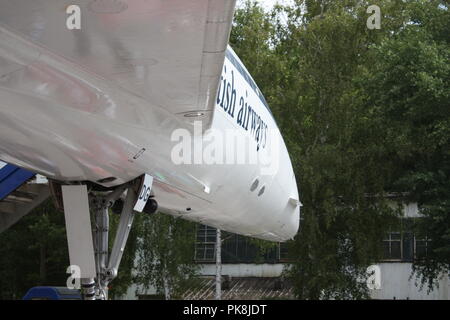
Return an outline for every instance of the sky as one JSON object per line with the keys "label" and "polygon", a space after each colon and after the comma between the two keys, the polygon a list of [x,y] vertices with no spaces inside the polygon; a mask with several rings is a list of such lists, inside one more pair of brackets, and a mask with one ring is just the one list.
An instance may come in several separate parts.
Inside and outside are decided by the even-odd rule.
{"label": "sky", "polygon": [[[285,4],[291,2],[291,0],[255,0],[258,2],[266,9],[268,9],[270,10],[277,2],[281,4]],[[243,3],[246,0],[237,0],[237,4]]]}

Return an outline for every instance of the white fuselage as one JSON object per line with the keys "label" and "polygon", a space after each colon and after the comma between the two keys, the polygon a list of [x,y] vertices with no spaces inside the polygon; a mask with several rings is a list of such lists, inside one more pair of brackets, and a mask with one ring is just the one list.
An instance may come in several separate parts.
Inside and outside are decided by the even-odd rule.
{"label": "white fuselage", "polygon": [[[215,110],[209,128],[196,129],[204,115],[200,113],[185,114],[184,118],[192,122],[182,120],[160,106],[151,104],[140,97],[84,70],[75,67],[52,55],[34,54],[31,45],[18,56],[8,55],[6,43],[4,56],[0,56],[0,119],[0,159],[60,181],[90,181],[109,187],[127,182],[145,173],[154,176],[153,194],[163,212],[216,227],[228,231],[269,240],[282,241],[293,238],[299,227],[300,210],[296,181],[287,150],[274,119],[263,97],[239,59],[228,47],[217,97]],[[223,147],[228,149],[227,133],[233,134],[248,146],[237,145],[233,150],[234,161],[226,149],[221,156],[220,148],[206,148],[213,143],[224,142]],[[173,158],[178,155],[185,160],[189,158],[185,150],[178,152],[183,144],[192,146],[192,163],[183,163]],[[27,67],[9,71],[2,69],[2,59]],[[14,37],[4,33],[4,38],[12,43],[11,47],[20,52],[21,42],[15,43]],[[266,159],[265,163],[248,160],[249,150]],[[192,134],[191,141],[186,142],[177,132]],[[239,156],[244,156],[244,161],[238,161]],[[111,182],[101,182],[112,177]],[[4,63],[8,67],[15,65]]]}

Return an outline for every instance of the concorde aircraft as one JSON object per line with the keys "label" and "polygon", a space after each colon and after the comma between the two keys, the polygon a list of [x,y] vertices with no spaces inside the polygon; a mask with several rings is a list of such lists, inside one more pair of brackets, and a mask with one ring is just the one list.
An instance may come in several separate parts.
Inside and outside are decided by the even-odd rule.
{"label": "concorde aircraft", "polygon": [[[235,3],[230,0],[0,0],[0,160],[17,170],[39,174],[48,178],[48,192],[64,212],[72,272],[81,279],[84,297],[88,299],[107,299],[107,285],[116,275],[135,212],[153,213],[157,211],[243,235],[274,241],[284,241],[294,237],[299,227],[300,204],[296,181],[288,152],[266,100],[243,64],[228,43]],[[121,213],[121,219],[112,250],[108,255],[108,209]],[[10,190],[0,184],[0,197],[3,189],[3,199]]]}

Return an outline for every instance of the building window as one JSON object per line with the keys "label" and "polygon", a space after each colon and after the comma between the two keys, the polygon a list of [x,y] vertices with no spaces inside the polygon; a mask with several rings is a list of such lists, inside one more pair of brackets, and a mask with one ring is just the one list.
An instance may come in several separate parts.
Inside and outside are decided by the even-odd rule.
{"label": "building window", "polygon": [[215,262],[215,253],[216,233],[216,229],[214,228],[203,225],[199,225],[197,231],[195,253],[195,260],[199,262]]}
{"label": "building window", "polygon": [[401,250],[402,254],[402,260],[405,261],[412,262],[414,258],[414,237],[413,233],[409,232],[406,232],[402,233],[402,246]]}
{"label": "building window", "polygon": [[[281,261],[281,256],[287,256],[287,247],[284,247],[282,252],[279,244],[266,250],[262,250],[247,237],[228,232],[222,231],[222,238],[221,257],[222,263],[227,263],[231,264],[236,263],[277,263]],[[216,229],[209,226],[199,225],[197,232],[195,252],[195,261],[201,263],[208,263],[215,262]]]}
{"label": "building window", "polygon": [[411,232],[389,232],[383,242],[383,261],[394,261],[411,262],[415,259],[419,259],[423,257],[427,254],[429,243],[429,239],[419,239]]}
{"label": "building window", "polygon": [[390,232],[392,233],[388,233],[387,237],[383,240],[383,258],[386,260],[400,260],[402,259],[401,248],[401,234],[398,232]]}
{"label": "building window", "polygon": [[417,259],[421,259],[427,256],[429,248],[429,244],[430,240],[428,237],[424,237],[426,238],[418,239],[416,237],[415,242],[415,258]]}
{"label": "building window", "polygon": [[284,242],[279,244],[279,256],[280,262],[289,262],[291,261],[288,250],[288,243],[286,242]]}
{"label": "building window", "polygon": [[224,241],[222,245],[222,259],[223,263],[273,263],[277,261],[277,254],[272,250],[268,250],[268,252],[261,252],[260,248],[251,242],[249,238],[244,236],[231,233],[226,233],[224,236]]}

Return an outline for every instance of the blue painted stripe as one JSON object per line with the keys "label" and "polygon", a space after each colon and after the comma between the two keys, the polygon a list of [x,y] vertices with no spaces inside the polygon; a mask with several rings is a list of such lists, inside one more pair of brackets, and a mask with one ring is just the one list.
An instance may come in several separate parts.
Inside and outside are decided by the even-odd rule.
{"label": "blue painted stripe", "polygon": [[1,169],[0,170],[0,183],[10,175],[14,173],[15,171],[19,169],[20,168],[8,164]]}
{"label": "blue painted stripe", "polygon": [[2,200],[28,180],[33,177],[35,173],[29,171],[15,166],[8,163],[7,165],[0,169],[0,200]]}

